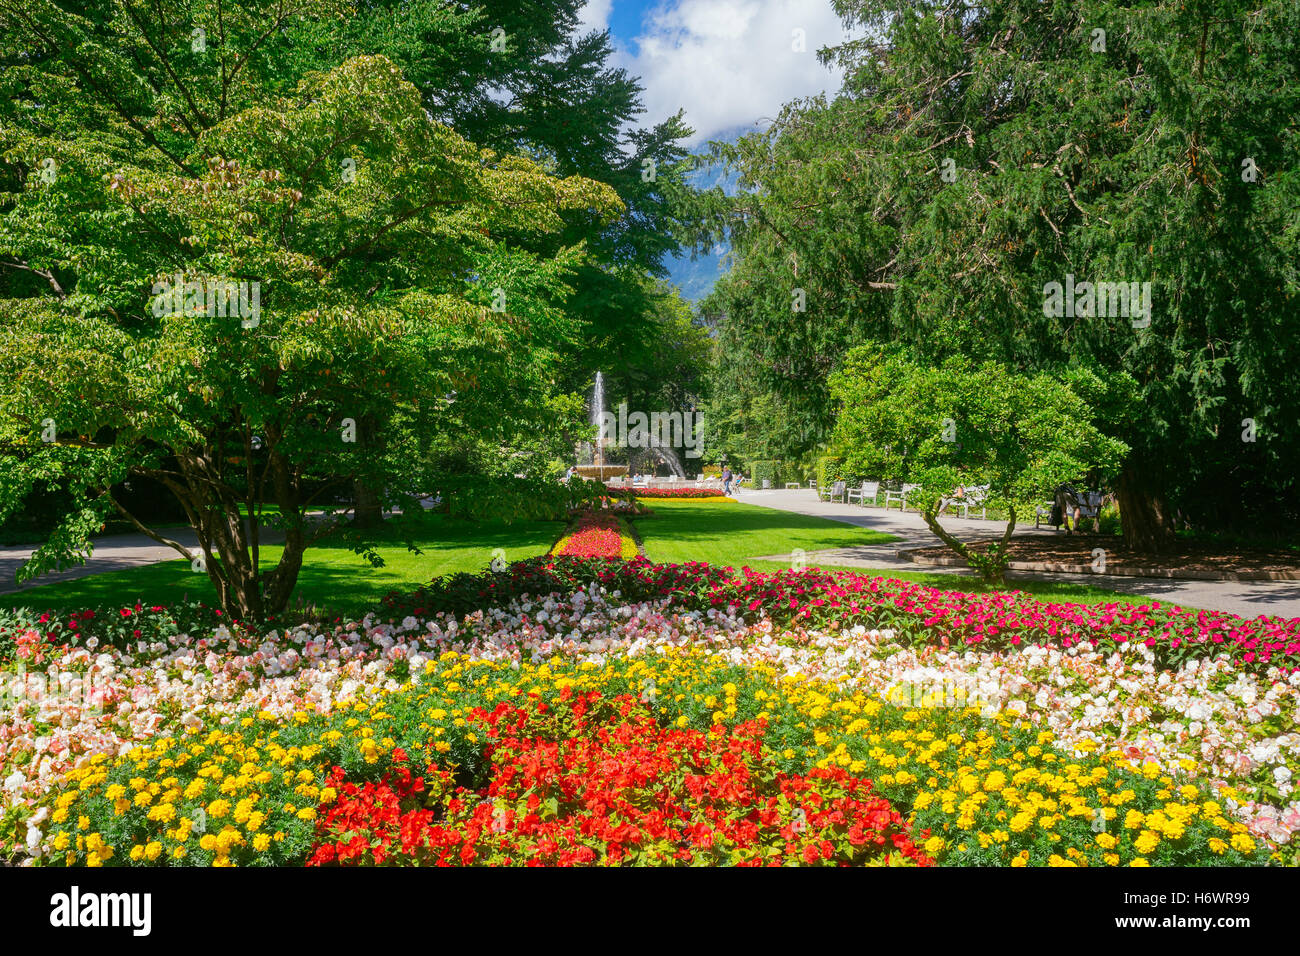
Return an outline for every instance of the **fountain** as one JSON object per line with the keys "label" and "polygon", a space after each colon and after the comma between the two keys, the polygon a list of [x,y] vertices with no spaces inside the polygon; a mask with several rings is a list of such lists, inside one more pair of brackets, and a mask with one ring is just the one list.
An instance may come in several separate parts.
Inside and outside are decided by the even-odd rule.
{"label": "fountain", "polygon": [[[603,431],[604,415],[604,391],[603,372],[597,371],[595,378],[595,383],[591,411],[591,423]],[[598,468],[604,465],[604,446],[609,437],[602,433],[598,431],[593,462]]]}
{"label": "fountain", "polygon": [[657,437],[648,431],[638,429],[629,434],[628,438],[629,444],[645,449],[645,453],[657,455],[663,463],[667,465],[677,479],[686,479],[686,474],[679,457],[672,447],[660,442]]}
{"label": "fountain", "polygon": [[591,406],[590,417],[591,424],[602,430],[597,436],[592,455],[592,465],[575,465],[576,472],[583,477],[605,481],[612,477],[628,475],[627,465],[605,465],[605,448],[611,436],[603,433],[602,425],[604,421],[605,403],[605,394],[603,373],[598,371],[595,377],[595,384]]}

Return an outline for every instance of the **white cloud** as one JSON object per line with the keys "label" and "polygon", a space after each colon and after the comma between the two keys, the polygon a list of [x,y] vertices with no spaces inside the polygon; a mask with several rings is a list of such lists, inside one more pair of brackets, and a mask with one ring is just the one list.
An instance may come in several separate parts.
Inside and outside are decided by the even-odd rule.
{"label": "white cloud", "polygon": [[576,31],[577,35],[584,35],[593,31],[603,31],[608,27],[610,14],[613,0],[588,0],[579,12],[579,25]]}
{"label": "white cloud", "polygon": [[[791,99],[839,89],[840,74],[819,64],[815,52],[822,46],[839,44],[847,34],[828,0],[665,0],[646,15],[633,53],[620,51],[619,62],[642,80],[647,111],[642,122],[651,125],[685,108],[687,123],[696,130],[691,146],[741,127],[751,129],[774,118],[782,105]],[[802,52],[797,51],[798,31],[802,31]],[[588,7],[595,7],[609,0],[592,0]]]}

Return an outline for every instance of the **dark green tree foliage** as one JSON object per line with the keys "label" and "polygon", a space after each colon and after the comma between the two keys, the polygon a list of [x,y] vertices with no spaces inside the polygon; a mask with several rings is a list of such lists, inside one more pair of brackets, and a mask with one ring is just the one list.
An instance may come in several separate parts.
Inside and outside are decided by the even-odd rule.
{"label": "dark green tree foliage", "polygon": [[656,319],[667,293],[644,277],[665,277],[664,256],[678,248],[677,200],[689,191],[684,179],[688,166],[682,141],[692,133],[678,115],[643,130],[629,126],[643,113],[639,80],[608,64],[613,51],[607,32],[574,37],[583,0],[489,0],[453,6],[437,0],[357,4],[357,15],[327,26],[319,47],[327,52],[380,53],[396,61],[423,95],[429,111],[475,142],[502,152],[526,154],[557,174],[589,177],[613,186],[627,210],[613,220],[576,209],[565,213],[566,229],[546,238],[520,235],[517,239],[542,255],[583,241],[591,256],[575,277],[568,309],[577,324],[565,358],[562,385],[576,389],[590,383],[593,371],[607,367],[661,331]]}
{"label": "dark green tree foliage", "polygon": [[[120,130],[111,137],[128,153],[138,141],[178,164],[201,130],[274,94],[291,92],[307,72],[329,70],[351,56],[382,55],[394,62],[418,91],[429,113],[471,141],[504,154],[525,154],[556,175],[588,177],[613,186],[625,206],[615,218],[588,209],[563,210],[564,229],[543,236],[525,229],[499,237],[543,257],[583,243],[589,255],[573,277],[567,311],[574,321],[557,373],[556,386],[576,391],[589,385],[592,372],[635,352],[663,329],[658,320],[672,294],[645,278],[666,276],[662,258],[677,247],[677,206],[688,193],[684,139],[691,132],[677,115],[644,130],[629,127],[643,112],[638,79],[608,64],[612,51],[608,33],[574,36],[582,0],[483,0],[457,5],[438,0],[302,0],[284,5],[142,3],[117,1],[86,5],[75,14],[49,2],[0,5],[5,116],[39,125],[46,134],[75,138],[93,130]],[[0,270],[0,286],[32,290],[45,280],[12,267]],[[13,167],[0,167],[7,188],[19,187]],[[368,269],[368,249],[351,253],[358,269]],[[206,53],[192,50],[194,29],[202,29]]]}
{"label": "dark green tree foliage", "polygon": [[[49,2],[3,6],[6,99],[1,116],[0,270],[10,277],[0,315],[5,387],[0,393],[0,521],[39,483],[64,482],[75,490],[74,504],[25,573],[73,559],[116,502],[109,490],[129,476],[148,476],[171,488],[199,535],[205,566],[227,608],[249,618],[276,611],[287,602],[306,548],[324,529],[305,520],[330,484],[353,479],[393,493],[434,491],[438,478],[422,465],[451,435],[464,434],[509,456],[519,436],[558,431],[577,409],[554,391],[558,359],[578,327],[564,308],[576,270],[587,261],[582,243],[555,242],[574,214],[608,226],[624,209],[609,187],[520,157],[481,149],[428,115],[424,97],[386,57],[364,56],[329,65],[319,47],[298,43],[289,57],[278,46],[293,29],[322,28],[347,8],[320,1],[293,6],[101,4],[75,14]],[[278,566],[267,571],[259,562],[259,522],[238,519],[267,500],[276,504],[286,546]],[[213,308],[212,282],[260,285],[260,316]],[[208,286],[207,303],[157,294],[176,275]]]}
{"label": "dark green tree foliage", "polygon": [[[846,70],[840,95],[789,104],[771,129],[716,152],[739,169],[744,192],[728,204],[715,197],[703,209],[706,225],[731,232],[738,262],[706,306],[732,327],[720,337],[723,365],[747,369],[753,382],[829,423],[835,416],[826,381],[851,346],[866,341],[905,343],[930,362],[958,353],[1031,370],[1085,366],[1095,371],[1112,417],[1102,425],[1132,448],[1117,482],[1126,535],[1134,545],[1157,548],[1166,543],[1178,518],[1200,527],[1276,526],[1278,508],[1296,518],[1295,477],[1300,458],[1299,310],[1300,268],[1300,7],[1288,0],[1243,4],[1210,0],[1116,3],[1093,0],[896,3],[838,0],[835,7],[864,38],[822,53]],[[1045,314],[1046,286],[1074,282],[1151,282],[1150,323],[1125,315]],[[1119,372],[1137,382],[1125,403]],[[791,307],[800,288],[807,300],[804,312]]]}

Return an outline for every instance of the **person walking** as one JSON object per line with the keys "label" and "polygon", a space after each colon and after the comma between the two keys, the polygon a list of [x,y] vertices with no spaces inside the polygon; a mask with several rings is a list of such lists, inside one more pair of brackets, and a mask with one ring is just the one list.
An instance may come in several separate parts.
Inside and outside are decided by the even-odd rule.
{"label": "person walking", "polygon": [[729,466],[724,468],[722,475],[724,496],[729,496],[731,493],[731,484],[733,476]]}

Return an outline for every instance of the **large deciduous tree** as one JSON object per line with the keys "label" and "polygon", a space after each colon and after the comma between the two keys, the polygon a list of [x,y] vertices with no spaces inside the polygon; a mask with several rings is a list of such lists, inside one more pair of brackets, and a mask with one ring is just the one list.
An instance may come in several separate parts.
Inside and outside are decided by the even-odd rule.
{"label": "large deciduous tree", "polygon": [[[564,231],[565,211],[612,219],[623,207],[609,187],[580,177],[558,178],[528,159],[482,150],[427,114],[421,95],[386,57],[357,57],[275,94],[254,80],[275,65],[257,61],[265,24],[244,7],[208,33],[205,62],[191,46],[189,23],[177,18],[148,51],[163,74],[186,74],[167,90],[131,86],[132,63],[91,62],[93,29],[37,3],[27,26],[72,44],[88,67],[66,73],[26,69],[27,99],[5,117],[0,143],[11,185],[0,226],[0,258],[31,281],[0,306],[0,353],[5,356],[6,387],[0,393],[0,521],[35,481],[57,472],[73,485],[78,498],[66,519],[23,571],[27,576],[75,555],[111,508],[127,511],[110,490],[131,475],[155,478],[176,494],[199,538],[204,566],[225,608],[254,619],[286,606],[307,547],[330,526],[309,520],[308,510],[328,501],[329,487],[357,479],[371,487],[426,492],[428,450],[454,428],[491,430],[502,419],[543,424],[552,415],[555,356],[574,331],[562,308],[585,255],[580,243],[540,255],[519,239]],[[261,502],[275,503],[285,547],[275,568],[263,568]],[[167,104],[172,95],[189,100],[179,115],[204,117],[203,125],[184,131]],[[185,547],[137,521],[141,530],[187,554]],[[117,13],[145,15],[127,3]]]}
{"label": "large deciduous tree", "polygon": [[[1084,381],[1079,388],[1045,373],[1026,375],[994,362],[977,363],[957,356],[931,368],[909,356],[869,346],[851,350],[843,367],[829,378],[832,397],[843,406],[830,442],[833,453],[842,458],[844,473],[915,483],[906,500],[917,507],[930,530],[992,585],[1003,585],[1009,542],[1016,526],[1019,506],[1049,497],[1060,484],[1089,474],[1114,475],[1128,447],[1101,433],[1094,423],[1096,412],[1082,396],[1099,390],[1098,383]],[[943,527],[940,519],[960,488],[965,500],[1001,505],[1009,516],[1001,539],[984,547],[968,544]]]}

